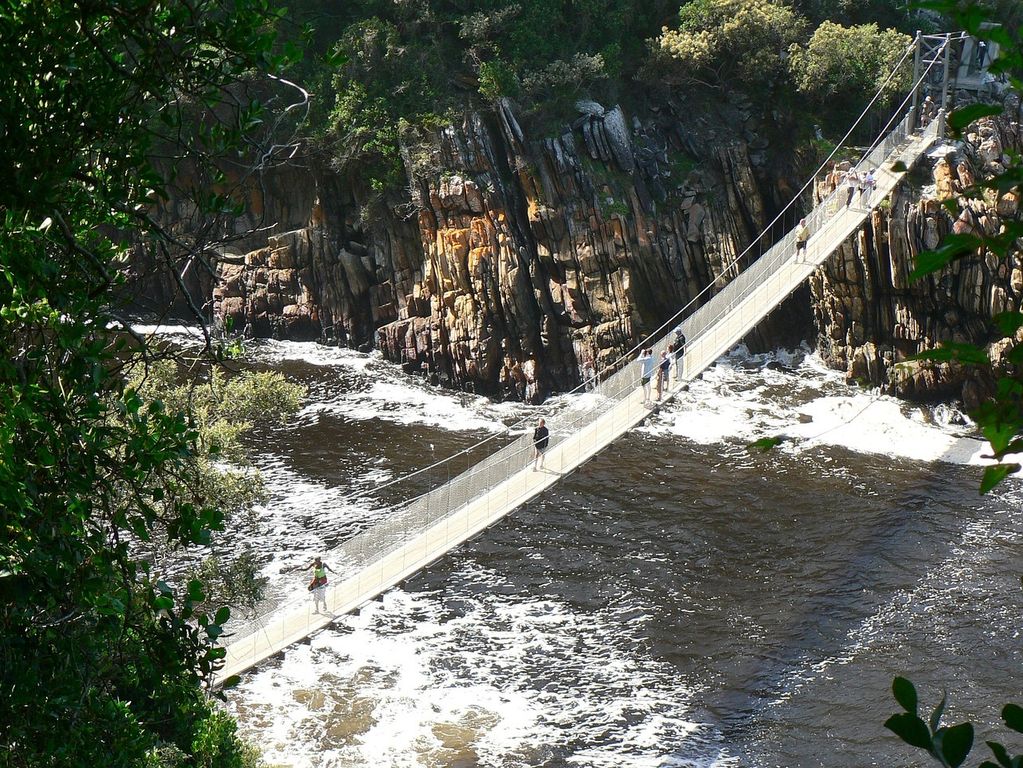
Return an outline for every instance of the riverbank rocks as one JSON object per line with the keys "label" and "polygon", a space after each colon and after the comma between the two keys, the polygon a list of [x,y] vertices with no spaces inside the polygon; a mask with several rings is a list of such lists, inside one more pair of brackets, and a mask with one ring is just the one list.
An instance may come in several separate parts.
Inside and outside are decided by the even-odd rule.
{"label": "riverbank rocks", "polygon": [[319,247],[311,230],[298,230],[271,236],[266,247],[245,254],[243,264],[222,262],[217,265],[217,280],[213,289],[214,313],[226,327],[242,331],[251,336],[312,340],[319,338],[321,331],[318,310],[311,291],[312,275],[307,268],[299,266],[309,261],[311,251]]}
{"label": "riverbank rocks", "polygon": [[[985,118],[973,126],[962,143],[946,147],[922,170],[930,175],[931,184],[922,184],[919,172],[910,175],[811,279],[810,284],[819,353],[830,366],[846,372],[848,378],[905,397],[924,400],[959,398],[968,406],[976,405],[992,385],[989,374],[956,363],[910,360],[912,356],[946,342],[975,344],[987,348],[997,368],[1007,343],[991,331],[993,315],[1023,307],[1023,260],[1018,249],[1003,259],[989,252],[957,260],[938,272],[915,281],[909,279],[920,251],[936,248],[949,232],[995,234],[1001,229],[1003,219],[1017,213],[1018,196],[989,194],[980,200],[963,195],[968,186],[996,170],[1007,150],[1018,152],[1023,144],[1018,120]],[[953,216],[940,202],[947,197],[957,198],[961,211]],[[828,177],[823,184],[823,192],[838,179]]]}

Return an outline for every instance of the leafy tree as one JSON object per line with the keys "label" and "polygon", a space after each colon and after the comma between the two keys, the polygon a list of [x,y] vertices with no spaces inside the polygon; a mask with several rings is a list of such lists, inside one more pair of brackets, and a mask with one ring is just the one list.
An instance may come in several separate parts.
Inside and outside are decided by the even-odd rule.
{"label": "leafy tree", "polygon": [[678,30],[665,30],[656,42],[660,50],[677,61],[683,76],[689,79],[752,89],[759,84],[777,84],[786,77],[785,56],[790,47],[802,39],[806,29],[806,21],[789,6],[770,0],[694,0],[682,7],[679,13],[680,25]]}
{"label": "leafy tree", "polygon": [[[280,424],[296,412],[306,391],[303,386],[288,382],[280,373],[246,371],[227,377],[218,366],[210,370],[207,381],[199,383],[190,378],[182,380],[177,361],[162,360],[145,367],[140,375],[130,378],[129,383],[144,401],[160,401],[169,412],[184,414],[195,428],[195,453],[184,460],[190,491],[196,504],[205,503],[222,511],[226,520],[251,512],[254,505],[265,500],[266,496],[261,474],[250,463],[249,452],[243,439],[254,427]],[[204,597],[194,605],[197,610],[213,609],[223,604],[252,610],[263,598],[267,580],[259,576],[257,559],[251,550],[244,548],[229,557],[217,553],[207,556],[185,581],[197,580],[204,586]],[[158,525],[152,535],[155,544],[147,548],[154,566],[166,572],[174,570],[182,555],[167,538],[162,528]]]}
{"label": "leafy tree", "polygon": [[229,559],[214,555],[203,560],[199,567],[190,572],[190,580],[197,580],[205,586],[205,600],[197,606],[201,610],[218,605],[229,605],[246,609],[251,612],[263,600],[268,579],[259,575],[256,557],[250,548],[245,548],[239,554]]}
{"label": "leafy tree", "polygon": [[910,84],[911,69],[907,67],[899,75],[886,83],[889,74],[902,57],[912,41],[910,37],[893,29],[880,30],[875,23],[848,27],[826,20],[814,32],[806,46],[794,45],[790,47],[788,67],[798,91],[808,96],[815,104],[827,109],[843,103],[857,105],[864,103],[884,86],[887,98],[905,92]]}
{"label": "leafy tree", "polygon": [[328,68],[330,88],[320,98],[330,101],[330,117],[320,133],[338,169],[368,172],[374,187],[381,191],[403,182],[402,150],[420,139],[422,129],[437,128],[467,106],[486,109],[499,97],[515,97],[525,112],[555,110],[584,92],[613,88],[613,78],[627,78],[638,70],[647,56],[645,41],[656,33],[673,6],[671,0],[639,3],[634,0],[488,0],[468,4],[451,0],[419,0],[397,3],[382,0],[358,0],[339,9],[318,0],[301,0],[299,13],[321,28],[312,37],[326,54],[319,66]]}
{"label": "leafy tree", "polygon": [[155,578],[136,550],[159,532],[172,547],[206,543],[225,518],[194,474],[203,449],[196,423],[128,384],[131,367],[150,350],[130,340],[117,299],[131,232],[143,232],[165,257],[202,255],[197,241],[183,242],[158,225],[153,211],[172,183],[183,193],[195,191],[195,209],[226,216],[234,206],[225,195],[207,191],[223,173],[216,160],[228,146],[242,147],[263,120],[246,87],[256,71],[278,69],[284,61],[273,52],[273,30],[279,15],[265,0],[222,0],[38,3],[25,0],[6,4],[0,12],[0,44],[6,55],[0,82],[0,433],[0,751],[4,766],[170,765],[231,765],[252,761],[229,720],[215,710],[200,687],[217,669],[224,651],[214,645],[230,615],[226,608],[209,615],[195,610],[206,596],[198,580],[177,589]]}

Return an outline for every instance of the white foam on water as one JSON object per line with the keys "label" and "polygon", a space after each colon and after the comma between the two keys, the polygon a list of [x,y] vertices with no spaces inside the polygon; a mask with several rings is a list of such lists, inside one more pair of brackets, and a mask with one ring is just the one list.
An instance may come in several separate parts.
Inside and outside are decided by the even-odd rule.
{"label": "white foam on water", "polygon": [[505,430],[503,423],[488,413],[490,404],[485,398],[458,396],[449,390],[429,390],[401,382],[383,380],[372,382],[366,391],[347,391],[337,401],[307,406],[304,412],[312,409],[319,413],[330,413],[355,421],[380,419],[403,425],[422,425],[454,431],[472,431],[501,432]]}
{"label": "white foam on water", "polygon": [[[457,596],[458,613],[452,613],[444,594],[393,590],[355,616],[340,619],[340,627],[315,634],[309,646],[299,646],[274,668],[252,673],[232,697],[231,709],[239,714],[244,735],[259,744],[269,762],[298,766],[359,766],[538,765],[553,759],[576,765],[641,768],[669,765],[733,766],[699,725],[686,718],[686,703],[691,695],[669,665],[650,660],[634,634],[637,628],[604,616],[580,614],[558,599],[502,595],[469,587]],[[471,566],[456,579],[491,586],[502,581],[498,575]]]}
{"label": "white foam on water", "polygon": [[178,335],[196,338],[202,338],[202,331],[200,327],[173,323],[158,323],[154,324],[135,323],[131,324],[132,330],[142,335],[163,336],[163,335],[172,336]]}
{"label": "white foam on water", "polygon": [[379,352],[366,353],[344,347],[326,345],[315,342],[285,341],[262,339],[245,341],[247,356],[268,364],[277,364],[287,361],[298,361],[318,367],[342,367],[357,372],[365,372],[383,362]]}
{"label": "white foam on water", "polygon": [[[992,462],[982,457],[990,450],[987,444],[973,437],[968,419],[947,404],[930,409],[871,391],[855,389],[846,383],[841,373],[829,370],[815,354],[787,351],[753,356],[740,347],[721,359],[672,404],[664,409],[643,428],[652,434],[674,434],[704,445],[726,442],[751,442],[764,437],[784,437],[780,450],[798,453],[810,451],[821,445],[842,447],[853,451],[913,460],[982,465]],[[767,367],[778,362],[787,368]]]}
{"label": "white foam on water", "polygon": [[205,345],[206,338],[201,327],[174,323],[131,323],[131,330],[138,335],[169,340],[184,348],[190,348],[200,345]]}
{"label": "white foam on water", "polygon": [[360,376],[338,398],[307,403],[297,415],[299,421],[314,421],[324,415],[339,416],[348,420],[363,421],[378,419],[401,425],[421,425],[455,431],[502,432],[506,421],[523,418],[524,406],[520,403],[494,403],[486,398],[430,385],[422,379],[405,374],[398,365],[383,360],[379,352],[363,353],[341,347],[333,347],[311,342],[262,340],[250,343],[249,358],[271,364],[294,360],[325,367],[341,367]]}

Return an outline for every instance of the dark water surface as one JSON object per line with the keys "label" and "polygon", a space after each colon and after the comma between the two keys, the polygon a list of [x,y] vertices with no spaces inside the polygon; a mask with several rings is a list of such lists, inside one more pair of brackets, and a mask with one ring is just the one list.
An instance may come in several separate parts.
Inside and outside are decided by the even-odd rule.
{"label": "dark water surface", "polygon": [[[893,443],[878,454],[849,450],[842,440],[754,456],[745,440],[820,398],[850,397],[850,422],[869,442],[934,441],[935,426],[889,402],[881,418],[858,415],[878,397],[853,390],[813,366],[777,372],[758,359],[724,367],[649,427],[634,431],[563,482],[372,605],[252,674],[232,697],[230,708],[273,763],[300,766],[916,766],[926,762],[881,727],[896,708],[889,689],[894,674],[914,679],[928,708],[949,688],[949,722],[972,718],[980,725],[978,757],[1004,702],[1019,699],[1022,524],[1018,483],[986,499],[976,495],[977,468],[913,460],[911,448]],[[265,361],[311,387],[310,403],[291,427],[258,436],[259,461],[275,494],[257,534],[240,532],[256,546],[280,589],[279,565],[338,543],[379,514],[348,503],[345,498],[471,444],[533,410],[432,391],[376,361],[345,353],[311,365],[270,347]],[[702,425],[710,415],[735,429],[736,438],[707,439]],[[900,439],[892,441],[892,421],[900,418]]]}

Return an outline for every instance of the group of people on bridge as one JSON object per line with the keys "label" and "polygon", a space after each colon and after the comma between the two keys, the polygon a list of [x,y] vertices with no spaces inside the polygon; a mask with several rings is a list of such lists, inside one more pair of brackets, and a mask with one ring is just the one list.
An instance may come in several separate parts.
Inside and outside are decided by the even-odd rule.
{"label": "group of people on bridge", "polygon": [[651,391],[653,387],[655,400],[660,401],[663,392],[668,386],[671,369],[674,361],[676,381],[681,382],[686,339],[680,325],[674,332],[674,340],[662,351],[659,359],[655,358],[651,347],[642,348],[637,362],[640,367],[640,380],[644,395],[643,399],[644,405],[652,402]]}
{"label": "group of people on bridge", "polygon": [[861,175],[854,166],[845,172],[842,183],[846,191],[845,208],[851,207],[854,196],[858,189],[860,205],[869,205],[869,199],[876,186],[875,172],[872,168]]}
{"label": "group of people on bridge", "polygon": [[[850,208],[858,191],[858,205],[863,206],[869,206],[871,197],[877,185],[875,170],[870,168],[864,172],[858,171],[855,165],[844,170],[836,163],[830,177],[834,181],[836,193],[835,206],[843,206],[846,210]],[[811,236],[811,232],[805,218],[801,218],[795,229],[795,254],[797,258],[806,254],[807,244]]]}

